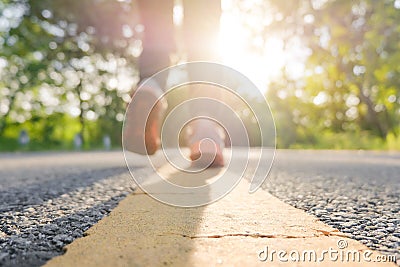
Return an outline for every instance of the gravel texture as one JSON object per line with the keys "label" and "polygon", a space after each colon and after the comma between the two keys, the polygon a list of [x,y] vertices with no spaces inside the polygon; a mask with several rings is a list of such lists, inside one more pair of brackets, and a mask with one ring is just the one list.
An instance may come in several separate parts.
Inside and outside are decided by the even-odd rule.
{"label": "gravel texture", "polygon": [[277,151],[276,158],[270,175],[267,182],[263,186],[272,194],[295,207],[302,209],[316,216],[322,221],[343,232],[374,250],[386,255],[395,255],[399,266],[400,264],[400,154],[356,151],[340,151],[335,152],[321,151]]}
{"label": "gravel texture", "polygon": [[63,247],[79,237],[83,236],[84,232],[106,215],[131,191],[134,184],[119,153],[105,154],[96,153],[70,154],[41,154],[34,156],[0,158],[0,266],[39,266],[43,264],[49,259],[63,253]]}

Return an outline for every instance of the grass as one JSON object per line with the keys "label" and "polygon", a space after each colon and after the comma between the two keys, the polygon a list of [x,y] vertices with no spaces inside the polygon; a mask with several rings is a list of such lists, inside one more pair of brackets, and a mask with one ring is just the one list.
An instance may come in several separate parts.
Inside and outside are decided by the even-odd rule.
{"label": "grass", "polygon": [[400,137],[396,137],[392,134],[389,134],[385,141],[379,137],[372,135],[367,132],[348,132],[338,133],[328,132],[324,132],[315,136],[312,140],[312,142],[296,143],[289,146],[289,148],[296,149],[323,149],[344,150],[342,149],[351,150],[381,150],[400,151]]}
{"label": "grass", "polygon": [[[325,132],[315,134],[312,138],[305,141],[293,143],[285,148],[295,149],[327,149],[340,150],[344,149],[349,150],[379,150],[400,151],[400,136],[397,137],[393,134],[389,134],[385,140],[372,135],[367,132],[345,132],[341,133]],[[18,145],[17,137],[11,136],[6,137],[0,137],[0,152],[7,152],[40,151],[72,151],[76,150],[73,145],[73,140],[67,140],[49,143],[45,143],[31,140],[29,144],[25,146]],[[82,150],[100,150],[104,149],[102,142],[97,142],[95,143],[91,143],[82,148]],[[120,149],[122,145],[118,144],[114,144],[112,149]],[[278,140],[278,148],[284,148],[279,145],[279,137]]]}
{"label": "grass", "polygon": [[[38,142],[32,139],[29,144],[23,146],[18,143],[17,138],[1,137],[0,140],[0,152],[17,152],[40,151],[77,151],[73,144],[72,140],[62,142],[52,143],[51,144],[47,143]],[[81,151],[100,150],[104,150],[104,147],[102,143],[95,143],[97,144],[92,144],[82,147]],[[121,149],[121,145],[116,144],[110,148],[113,149]]]}

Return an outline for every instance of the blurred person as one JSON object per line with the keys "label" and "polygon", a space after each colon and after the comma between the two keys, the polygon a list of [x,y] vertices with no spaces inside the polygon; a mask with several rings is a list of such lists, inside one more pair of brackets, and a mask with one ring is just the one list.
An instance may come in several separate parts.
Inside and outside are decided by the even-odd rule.
{"label": "blurred person", "polygon": [[25,147],[29,144],[30,140],[30,138],[28,132],[24,129],[23,128],[20,132],[18,139],[18,141],[20,145],[20,146]]}
{"label": "blurred person", "polygon": [[[140,80],[143,85],[139,91],[133,95],[136,105],[130,105],[127,112],[126,121],[123,133],[125,149],[140,154],[153,154],[160,148],[160,126],[163,113],[166,108],[166,103],[157,100],[165,90],[165,80],[159,84],[154,79],[144,84],[142,83],[156,73],[170,66],[170,55],[177,50],[173,17],[174,0],[138,0],[138,4],[141,22],[144,26],[144,36],[142,40],[143,51],[140,57],[139,64]],[[218,60],[217,51],[217,43],[221,11],[221,0],[183,0],[184,17],[183,22],[183,39],[188,61],[214,61]],[[190,159],[194,162],[200,158],[205,161],[210,161],[209,156],[214,158],[210,166],[219,167],[224,165],[222,150],[225,137],[221,132],[217,123],[207,119],[197,119],[190,123],[191,132],[187,134],[187,142],[190,149]],[[145,110],[150,110],[157,101],[148,118],[143,114]],[[196,89],[192,89],[192,95],[196,95]],[[143,132],[144,125],[146,125],[144,134]]]}
{"label": "blurred person", "polygon": [[76,133],[78,134],[75,134],[73,141],[75,149],[77,150],[81,150],[83,144],[83,140],[82,135],[81,133]]}

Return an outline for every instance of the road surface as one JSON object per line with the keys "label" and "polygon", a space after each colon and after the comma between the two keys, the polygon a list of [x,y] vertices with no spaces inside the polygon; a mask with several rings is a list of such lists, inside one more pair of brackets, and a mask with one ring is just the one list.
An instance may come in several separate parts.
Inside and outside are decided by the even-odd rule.
{"label": "road surface", "polygon": [[[135,186],[126,167],[122,152],[109,152],[4,154],[0,156],[0,265],[9,266],[39,266],[55,256],[62,254],[65,245],[82,236],[84,232],[106,215],[128,194],[132,192]],[[278,150],[270,176],[262,188],[295,207],[303,209],[319,218],[324,222],[340,230],[381,253],[400,256],[400,231],[398,226],[400,222],[400,154],[394,153],[351,151],[300,151]],[[139,157],[134,172],[143,175],[148,175],[153,172],[143,164],[144,159]]]}

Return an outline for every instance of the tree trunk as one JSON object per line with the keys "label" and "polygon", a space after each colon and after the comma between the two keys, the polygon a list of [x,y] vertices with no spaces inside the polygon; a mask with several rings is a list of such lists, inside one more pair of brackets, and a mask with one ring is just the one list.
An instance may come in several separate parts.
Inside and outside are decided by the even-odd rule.
{"label": "tree trunk", "polygon": [[82,83],[80,82],[77,87],[77,92],[80,103],[79,104],[80,111],[79,120],[81,128],[80,133],[79,132],[82,142],[82,147],[85,147],[85,139],[84,135],[85,127],[84,110],[82,106],[83,101],[82,100],[80,96],[82,89]]}
{"label": "tree trunk", "polygon": [[371,123],[378,131],[380,136],[384,139],[385,139],[388,133],[388,129],[387,125],[385,125],[379,120],[378,113],[375,111],[373,102],[371,100],[364,92],[362,88],[360,87],[359,92],[360,90],[360,99],[365,105],[366,103],[368,113],[367,114],[367,118]]}
{"label": "tree trunk", "polygon": [[0,137],[2,137],[8,125],[7,124],[7,120],[11,111],[13,108],[15,101],[15,93],[14,95],[10,97],[10,102],[8,111],[6,112],[0,122]]}

